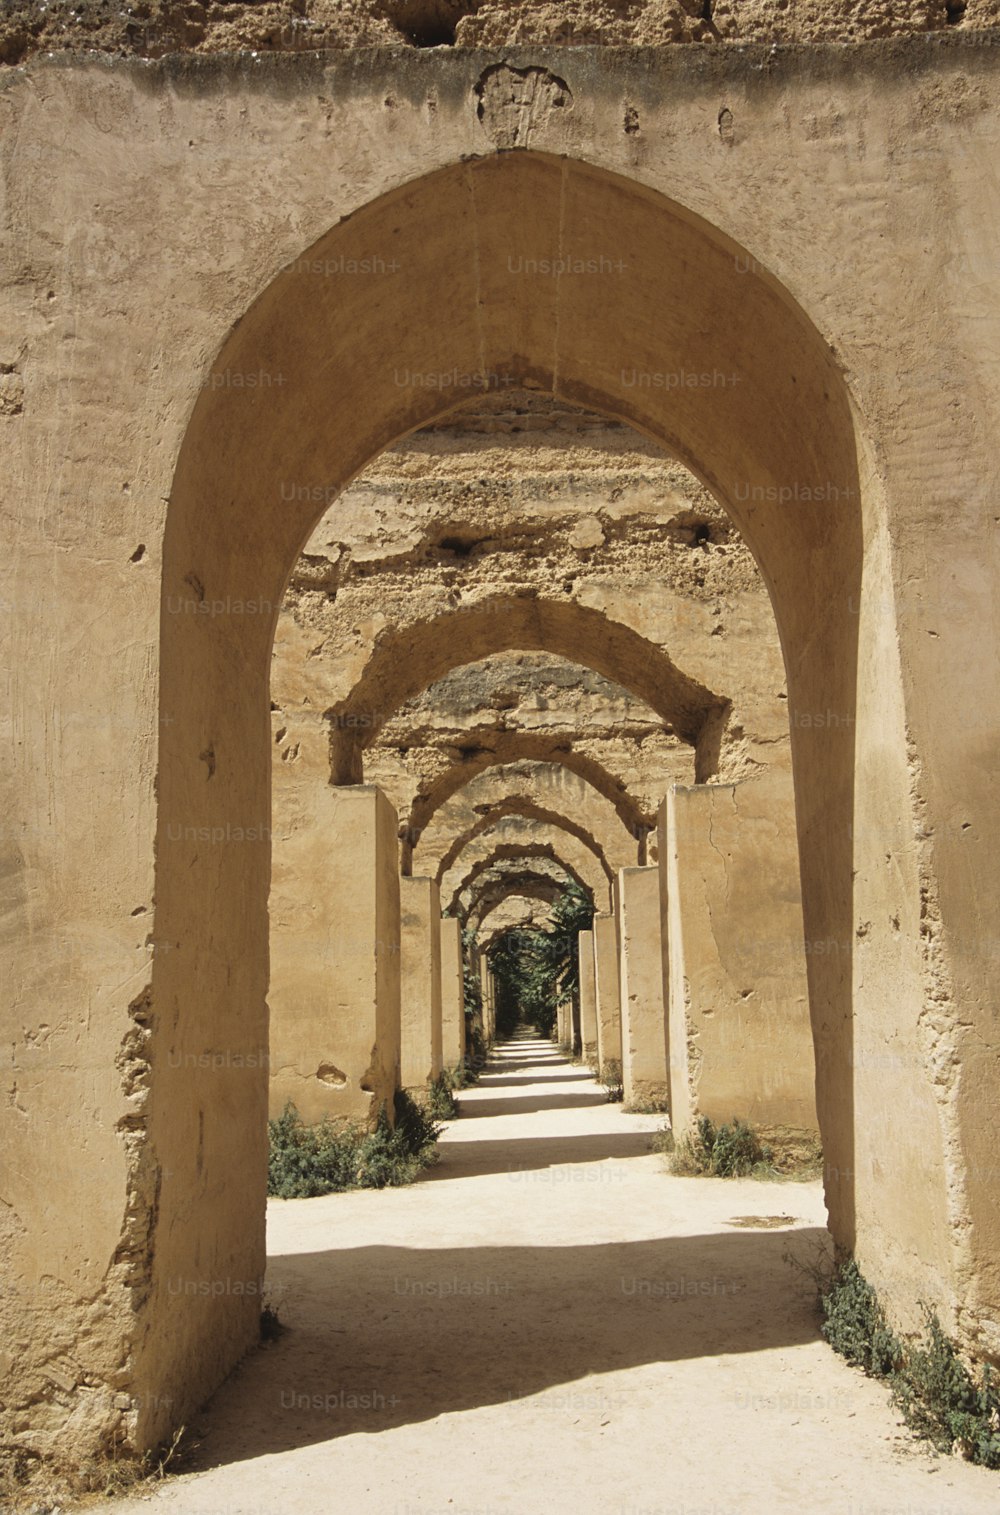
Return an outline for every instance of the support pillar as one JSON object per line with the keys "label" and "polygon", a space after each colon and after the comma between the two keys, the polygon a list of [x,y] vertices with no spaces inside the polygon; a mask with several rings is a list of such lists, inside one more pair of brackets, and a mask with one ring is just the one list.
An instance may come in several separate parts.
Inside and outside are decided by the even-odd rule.
{"label": "support pillar", "polygon": [[[789,775],[779,773],[742,784],[676,787],[660,807],[661,919],[669,1032],[671,1117],[675,1134],[682,1135],[704,1114],[717,1122],[737,1115],[760,1127],[816,1132],[815,1067],[809,1008],[793,795]],[[688,1047],[697,1045],[698,1059],[689,1061]]]}
{"label": "support pillar", "polygon": [[489,966],[488,957],[484,954],[480,960],[483,1029],[488,1045],[494,1039],[495,1031],[495,983],[492,971]]}
{"label": "support pillar", "polygon": [[440,921],[442,1052],[442,1061],[445,1068],[457,1068],[464,1064],[466,1045],[465,1038],[464,983],[461,926],[458,918],[442,917]]}
{"label": "support pillar", "polygon": [[397,816],[385,795],[375,786],[331,787],[320,772],[309,786],[308,803],[274,839],[271,903],[270,1060],[269,1112],[277,1116],[290,1098],[307,1124],[329,1116],[373,1125],[383,1104],[390,1110],[400,1074],[400,899],[397,866]]}
{"label": "support pillar", "polygon": [[669,1109],[668,1050],[661,953],[659,870],[656,866],[620,870],[618,895],[621,915],[621,991],[624,1095],[626,1103],[665,1110]]}
{"label": "support pillar", "polygon": [[584,1062],[596,1068],[598,1064],[596,989],[594,948],[594,934],[592,930],[579,932],[578,939],[579,987],[581,1041],[581,1052]]}
{"label": "support pillar", "polygon": [[423,1092],[442,1072],[442,1030],[440,899],[438,884],[429,877],[404,877],[400,879],[401,928],[400,933],[401,1081],[404,1088],[417,1093]]}
{"label": "support pillar", "polygon": [[603,1075],[608,1073],[611,1084],[622,1077],[622,1041],[620,1000],[618,919],[616,914],[598,914],[593,919],[593,948],[594,956],[598,1070]]}

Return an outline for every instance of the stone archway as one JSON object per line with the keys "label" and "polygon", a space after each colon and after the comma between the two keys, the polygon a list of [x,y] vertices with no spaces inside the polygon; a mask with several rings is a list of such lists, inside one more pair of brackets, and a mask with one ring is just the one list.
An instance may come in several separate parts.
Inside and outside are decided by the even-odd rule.
{"label": "stone archway", "polygon": [[571,880],[583,890],[596,908],[595,895],[600,898],[603,880],[599,870],[593,867],[588,869],[584,858],[569,859],[565,850],[545,841],[531,842],[525,841],[514,845],[497,844],[468,866],[467,871],[454,879],[450,894],[445,902],[447,910],[471,918],[475,913],[482,887],[504,884],[512,878],[553,878],[560,889]]}
{"label": "stone archway", "polygon": [[502,651],[544,651],[586,665],[640,697],[684,741],[695,747],[711,748],[729,703],[683,672],[661,649],[624,623],[588,606],[521,595],[498,595],[403,628],[384,630],[349,696],[329,709],[332,782],[347,785],[363,781],[363,755],[391,716],[405,702],[454,669]]}
{"label": "stone archway", "polygon": [[474,825],[458,835],[436,864],[435,876],[439,885],[466,848],[478,838],[495,831],[503,820],[518,818],[566,832],[589,849],[594,855],[610,881],[614,876],[604,849],[592,833],[563,814],[532,802],[529,798],[513,796],[499,802],[485,813]]}
{"label": "stone archway", "polygon": [[563,770],[581,781],[611,805],[625,830],[641,845],[647,833],[655,828],[655,820],[628,791],[623,780],[586,754],[574,750],[571,739],[527,732],[499,733],[489,749],[480,749],[465,756],[462,762],[452,764],[434,779],[422,785],[412,804],[406,824],[402,828],[402,865],[405,872],[412,866],[413,853],[439,810],[455,795],[482,775],[523,763],[543,764]]}
{"label": "stone archway", "polygon": [[[154,963],[153,1083],[147,1123],[134,1151],[133,1188],[151,1164],[198,1173],[144,1215],[146,1264],[137,1303],[134,1378],[165,1396],[143,1402],[137,1438],[146,1445],[209,1393],[256,1334],[256,1300],[167,1301],[166,1279],[193,1272],[198,1257],[230,1276],[259,1277],[263,1267],[265,1069],[206,1079],[183,1061],[213,1041],[250,1053],[266,1043],[269,751],[267,678],[274,617],[290,567],[323,506],[382,448],[448,409],[442,374],[476,385],[529,384],[628,422],[673,451],[719,498],[745,536],[770,590],[786,662],[807,939],[837,944],[809,958],[819,1114],[832,1176],[826,1185],[832,1230],[841,1247],[856,1243],[856,1186],[852,1000],[854,748],[877,746],[887,707],[901,713],[898,666],[873,642],[859,661],[857,599],[867,555],[873,578],[883,572],[880,499],[860,449],[849,395],[831,349],[780,285],[721,232],[642,185],[578,162],[521,151],[452,166],[389,193],[341,223],[266,289],[226,341],[192,415],[176,470],[164,546],[161,703],[172,719],[161,740],[156,937],[185,945]],[[550,246],[586,258],[596,228],[630,250],[630,277],[571,285],[514,274],[515,255]],[[407,276],[387,289],[320,281],[309,269],[326,258],[362,257],[373,245],[399,254]],[[921,1069],[912,1082],[908,1153],[939,1157],[940,1135],[932,1090]],[[906,1186],[864,1171],[862,1236],[881,1243],[884,1200]],[[920,1216],[940,1287],[947,1277],[943,1188]],[[910,805],[903,740],[885,752],[881,790]],[[227,385],[225,375],[264,370],[301,377],[269,393]],[[919,975],[919,941],[885,931],[886,951]],[[666,385],[663,375],[731,375],[732,382]],[[882,1276],[906,1298],[908,1271],[888,1258]],[[905,1255],[911,1228],[900,1202],[895,1256]],[[867,1118],[875,1119],[882,1092],[863,1088]]]}

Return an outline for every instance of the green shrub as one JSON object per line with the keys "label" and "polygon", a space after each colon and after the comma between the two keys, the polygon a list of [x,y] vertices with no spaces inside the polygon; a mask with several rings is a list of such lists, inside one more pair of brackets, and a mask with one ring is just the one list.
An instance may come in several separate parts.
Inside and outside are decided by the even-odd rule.
{"label": "green shrub", "polygon": [[956,1452],[967,1460],[992,1469],[1000,1469],[1000,1387],[990,1366],[985,1364],[977,1381],[944,1331],[936,1314],[925,1306],[927,1337],[925,1345],[904,1347],[888,1325],[877,1297],[852,1258],[839,1268],[821,1302],[824,1315],[823,1334],[837,1352],[871,1376],[889,1381],[893,1399],[911,1430],[942,1452]]}
{"label": "green shrub", "polygon": [[268,1193],[283,1198],[311,1197],[356,1187],[356,1152],[362,1138],[356,1128],[336,1125],[328,1120],[314,1126],[304,1125],[293,1103],[288,1101],[281,1116],[269,1122]]}
{"label": "green shrub", "polygon": [[453,1086],[448,1075],[443,1072],[429,1085],[424,1105],[427,1112],[434,1120],[452,1120],[458,1116],[458,1108],[452,1092]]}
{"label": "green shrub", "polygon": [[902,1353],[901,1345],[887,1324],[883,1312],[875,1294],[852,1258],[839,1269],[821,1303],[824,1319],[822,1333],[831,1346],[851,1364],[860,1367],[870,1376],[885,1377],[892,1373],[899,1363]]}
{"label": "green shrub", "polygon": [[304,1198],[359,1188],[380,1188],[410,1183],[433,1158],[433,1148],[441,1130],[431,1115],[401,1090],[395,1097],[396,1128],[391,1127],[384,1107],[373,1132],[354,1125],[338,1125],[328,1119],[313,1126],[304,1125],[293,1103],[289,1100],[281,1116],[269,1122],[268,1194],[283,1198]]}
{"label": "green shrub", "polygon": [[397,1090],[394,1100],[395,1131],[407,1155],[424,1158],[433,1148],[443,1129],[428,1110],[404,1090]]}
{"label": "green shrub", "polygon": [[615,1103],[621,1102],[624,1097],[622,1066],[620,1061],[612,1059],[606,1059],[602,1064],[599,1076],[599,1080],[605,1088],[608,1102]]}
{"label": "green shrub", "polygon": [[994,1469],[1000,1468],[1000,1388],[989,1365],[984,1366],[979,1383],[975,1381],[933,1311],[925,1310],[929,1341],[926,1346],[907,1352],[902,1367],[893,1379],[893,1398],[912,1430],[941,1451],[955,1451],[970,1461]]}
{"label": "green shrub", "polygon": [[478,1072],[467,1056],[462,1062],[443,1070],[441,1077],[448,1089],[452,1091],[464,1089],[475,1083],[478,1077]]}
{"label": "green shrub", "polygon": [[708,1116],[701,1116],[695,1131],[687,1135],[681,1143],[665,1150],[670,1151],[670,1171],[679,1176],[706,1176],[729,1177],[764,1176],[769,1173],[773,1155],[769,1147],[762,1145],[753,1129],[746,1122],[734,1117],[731,1123],[716,1127]]}
{"label": "green shrub", "polygon": [[731,1124],[721,1126],[713,1131],[710,1122],[704,1122],[711,1136],[710,1143],[712,1170],[717,1176],[726,1177],[749,1176],[760,1165],[767,1165],[772,1155],[770,1149],[762,1146],[752,1128],[745,1122],[734,1118]]}

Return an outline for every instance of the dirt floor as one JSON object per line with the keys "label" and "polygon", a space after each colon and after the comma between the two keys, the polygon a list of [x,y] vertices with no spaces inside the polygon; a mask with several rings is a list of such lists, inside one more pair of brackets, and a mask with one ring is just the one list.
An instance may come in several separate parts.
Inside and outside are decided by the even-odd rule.
{"label": "dirt floor", "polygon": [[1000,1475],[925,1452],[902,1427],[883,1388],[847,1367],[819,1338],[812,1285],[787,1257],[811,1262],[828,1243],[819,1185],[673,1178],[647,1145],[657,1117],[623,1115],[587,1074],[540,1041],[509,1044],[477,1087],[461,1095],[462,1116],[442,1138],[441,1161],[413,1188],[270,1203],[269,1275],[287,1333],[246,1360],[197,1420],[199,1470],[165,1481],[146,1497],[104,1506],[120,1515],[156,1506],[181,1515],[368,1515],[491,1515],[502,1511],[530,1515],[764,1515],[776,1511],[847,1515],[973,1515],[1000,1510]]}

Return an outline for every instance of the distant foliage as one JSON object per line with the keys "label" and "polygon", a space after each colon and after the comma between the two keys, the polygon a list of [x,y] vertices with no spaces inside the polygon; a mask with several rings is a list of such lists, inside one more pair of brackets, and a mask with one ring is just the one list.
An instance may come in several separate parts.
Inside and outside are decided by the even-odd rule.
{"label": "distant foliage", "polygon": [[292,1101],[287,1102],[282,1115],[269,1122],[268,1194],[283,1198],[303,1198],[360,1188],[380,1188],[410,1183],[434,1157],[434,1147],[441,1130],[431,1114],[401,1090],[395,1096],[395,1128],[391,1127],[384,1107],[373,1132],[327,1120],[312,1126],[305,1125]]}
{"label": "distant foliage", "polygon": [[530,1024],[544,1037],[550,1037],[555,1026],[558,1004],[579,998],[578,933],[592,928],[594,908],[585,891],[575,880],[571,880],[552,908],[552,929],[511,930],[501,938],[490,954],[490,964],[497,982],[497,1032],[502,1037],[509,1037],[517,1025],[523,1022]]}
{"label": "distant foliage", "polygon": [[463,973],[464,1007],[467,1017],[481,1018],[482,1006],[482,990],[479,972],[473,964],[473,954],[476,942],[476,933],[468,928],[463,928],[461,933]]}

